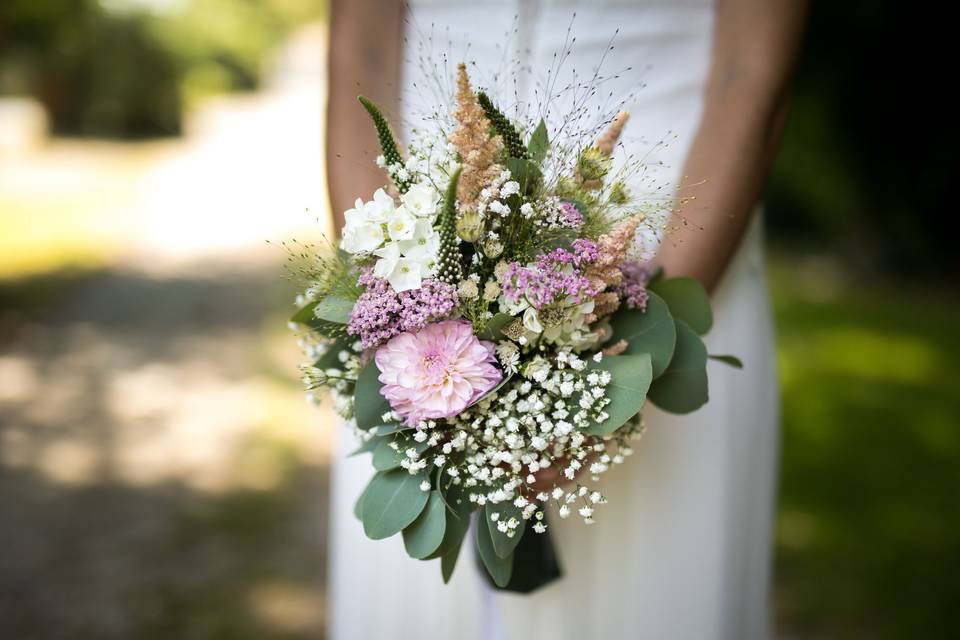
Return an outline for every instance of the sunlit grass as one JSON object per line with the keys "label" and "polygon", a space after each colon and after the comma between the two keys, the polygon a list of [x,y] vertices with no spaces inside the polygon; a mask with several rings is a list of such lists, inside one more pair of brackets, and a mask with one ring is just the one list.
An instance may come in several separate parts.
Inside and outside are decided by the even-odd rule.
{"label": "sunlit grass", "polygon": [[784,436],[778,531],[778,603],[783,627],[818,637],[941,637],[951,623],[957,590],[952,577],[960,568],[960,516],[955,507],[956,487],[960,486],[960,433],[955,426],[960,412],[960,373],[953,364],[960,359],[960,343],[955,334],[960,318],[960,300],[948,291],[928,291],[888,281],[864,285],[808,273],[800,263],[780,263],[774,271],[773,286],[779,335],[779,357],[783,384]]}

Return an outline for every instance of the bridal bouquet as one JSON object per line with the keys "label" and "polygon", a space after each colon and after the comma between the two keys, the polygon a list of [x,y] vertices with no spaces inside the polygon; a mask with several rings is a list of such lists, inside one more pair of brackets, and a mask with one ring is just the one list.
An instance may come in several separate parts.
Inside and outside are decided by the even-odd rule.
{"label": "bridal bouquet", "polygon": [[434,132],[419,132],[404,156],[377,106],[359,98],[375,124],[383,152],[377,161],[390,183],[347,211],[339,247],[326,253],[304,251],[300,273],[306,284],[291,323],[305,331],[301,339],[311,362],[302,369],[308,390],[330,389],[337,412],[356,430],[362,452],[372,452],[372,476],[354,509],[368,538],[381,539],[401,533],[407,554],[419,560],[439,559],[443,580],[449,580],[473,518],[476,553],[495,586],[525,593],[560,575],[549,534],[548,505],[558,518],[578,517],[590,525],[607,498],[588,484],[627,459],[643,429],[642,411],[647,401],[675,414],[693,411],[707,401],[707,352],[700,338],[713,323],[708,299],[701,286],[689,278],[668,279],[648,268],[641,240],[657,232],[647,205],[632,196],[625,183],[629,165],[616,170],[612,155],[628,117],[624,111],[602,121],[589,141],[567,138],[553,142],[543,119],[536,125],[508,118],[486,93],[473,91],[464,65],[459,65],[453,110]]}

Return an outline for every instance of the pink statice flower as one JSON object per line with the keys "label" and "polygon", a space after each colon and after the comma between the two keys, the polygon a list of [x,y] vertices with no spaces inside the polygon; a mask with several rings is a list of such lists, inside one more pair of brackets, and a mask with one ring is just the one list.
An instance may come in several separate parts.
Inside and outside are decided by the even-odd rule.
{"label": "pink statice flower", "polygon": [[648,298],[646,286],[651,274],[650,268],[635,261],[629,260],[619,266],[622,276],[620,284],[616,288],[616,292],[625,304],[627,308],[645,310]]}
{"label": "pink statice flower", "polygon": [[468,321],[451,320],[428,325],[417,332],[405,332],[393,337],[376,351],[375,360],[380,373],[381,391],[393,409],[411,425],[416,425],[425,420],[452,417],[461,412],[499,383],[503,375],[496,363],[493,343],[477,340]]}
{"label": "pink statice flower", "polygon": [[395,291],[387,280],[374,276],[371,269],[366,269],[357,282],[366,288],[355,304],[347,328],[349,334],[360,338],[364,349],[375,348],[392,337],[404,332],[416,332],[431,322],[443,319],[452,312],[458,301],[456,286],[433,279],[422,280],[420,288],[399,292]]}

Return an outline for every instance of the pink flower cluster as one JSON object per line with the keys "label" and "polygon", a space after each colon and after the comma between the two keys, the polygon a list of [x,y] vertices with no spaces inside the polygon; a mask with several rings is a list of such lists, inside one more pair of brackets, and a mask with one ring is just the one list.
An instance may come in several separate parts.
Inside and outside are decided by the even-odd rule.
{"label": "pink flower cluster", "polygon": [[465,321],[453,320],[428,325],[418,332],[405,332],[394,337],[376,351],[375,362],[380,371],[379,380],[384,386],[380,389],[393,410],[405,418],[408,424],[415,426],[425,420],[454,417],[475,402],[499,383],[504,374],[496,367],[493,343],[480,341],[474,336],[471,324]]}
{"label": "pink flower cluster", "polygon": [[373,275],[369,268],[358,278],[358,283],[366,287],[366,291],[358,298],[347,326],[348,333],[359,337],[364,349],[376,347],[393,337],[404,332],[418,331],[431,322],[445,318],[453,311],[458,301],[456,289],[453,285],[431,279],[423,280],[419,289],[396,292],[386,280]]}
{"label": "pink flower cluster", "polygon": [[[598,255],[597,244],[587,239],[578,239],[572,243],[572,251],[559,248],[541,256],[535,266],[529,267],[523,266],[516,262],[510,263],[501,280],[501,285],[505,298],[510,302],[516,302],[523,296],[535,309],[540,309],[568,296],[577,304],[594,295],[596,291],[581,271],[581,267],[595,261]],[[567,265],[574,267],[568,270]]]}
{"label": "pink flower cluster", "polygon": [[646,286],[651,273],[647,267],[635,261],[626,261],[620,267],[622,278],[616,289],[617,293],[628,308],[645,310],[648,298]]}
{"label": "pink flower cluster", "polygon": [[560,204],[560,212],[559,221],[562,226],[573,229],[579,229],[584,223],[584,219],[582,214],[573,203],[565,201]]}

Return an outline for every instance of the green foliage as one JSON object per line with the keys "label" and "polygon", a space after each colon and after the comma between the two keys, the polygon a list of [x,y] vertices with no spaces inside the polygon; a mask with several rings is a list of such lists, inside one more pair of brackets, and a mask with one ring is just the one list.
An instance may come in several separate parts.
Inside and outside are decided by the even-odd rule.
{"label": "green foliage", "polygon": [[706,348],[700,338],[684,321],[676,319],[676,343],[672,360],[666,370],[651,385],[649,391],[649,399],[661,409],[672,413],[683,414],[692,412],[704,405],[708,399],[708,389],[706,369],[707,355]]}
{"label": "green foliage", "polygon": [[514,317],[505,313],[496,313],[483,327],[477,334],[479,338],[486,340],[499,340],[502,336],[501,332],[503,328],[514,320]]}
{"label": "green foliage", "polygon": [[446,530],[446,507],[441,493],[436,490],[431,490],[427,505],[414,522],[403,530],[403,539],[406,551],[412,557],[418,559],[425,559],[436,551],[442,543]]}
{"label": "green foliage", "polygon": [[531,135],[527,146],[530,159],[537,164],[541,164],[545,158],[549,148],[549,136],[545,122],[542,118]]}
{"label": "green foliage", "polygon": [[451,177],[444,198],[443,205],[440,215],[440,246],[438,254],[437,279],[452,284],[458,284],[463,278],[462,255],[460,247],[460,240],[456,230],[456,198],[457,186],[462,169],[458,169]]}
{"label": "green foliage", "polygon": [[342,323],[330,321],[318,317],[314,314],[318,304],[317,302],[311,302],[298,310],[291,318],[291,322],[305,326],[309,328],[321,336],[337,341],[346,340],[346,331],[345,327]]}
{"label": "green foliage", "polygon": [[513,179],[519,183],[520,187],[520,193],[530,195],[543,184],[543,177],[539,167],[530,160],[515,158],[508,158],[504,164],[509,170]]}
{"label": "green foliage", "polygon": [[356,300],[345,298],[332,294],[325,297],[318,302],[314,310],[314,315],[320,319],[329,322],[341,324],[347,324],[350,320],[351,314]]}
{"label": "green foliage", "polygon": [[390,446],[393,441],[393,437],[384,437],[378,438],[379,442],[373,451],[372,464],[375,470],[380,471],[386,471],[400,467],[400,463],[405,455]]}
{"label": "green foliage", "polygon": [[645,310],[621,308],[613,315],[610,321],[612,332],[611,344],[622,339],[628,341],[628,347],[623,353],[628,355],[633,354],[650,353],[653,377],[657,378],[664,372],[672,359],[676,338],[676,331],[674,321],[664,300],[651,290]]}
{"label": "green foliage", "polygon": [[741,359],[733,355],[725,354],[719,355],[710,354],[707,358],[720,362],[737,369],[743,369],[743,363]]}
{"label": "green foliage", "polygon": [[699,335],[704,335],[709,331],[713,323],[713,318],[709,297],[701,284],[692,278],[683,277],[660,279],[650,285],[649,289],[662,297],[666,302],[673,317],[683,321]]}
{"label": "green foliage", "polygon": [[[482,522],[478,522],[478,527],[487,527],[494,552],[500,558],[510,558],[525,533],[526,522],[522,517],[522,510],[514,505],[509,501],[504,501],[496,504],[487,501]],[[512,537],[498,529],[497,522],[507,521],[511,518],[516,519],[519,523]],[[494,513],[498,514],[497,521],[491,517]]]}
{"label": "green foliage", "polygon": [[[358,99],[373,120],[387,167],[399,163],[403,164],[403,160],[389,125],[379,108],[372,102],[363,96],[359,96]],[[403,180],[391,174],[391,177],[400,193],[405,193],[411,184],[409,180]]]}
{"label": "green foliage", "polygon": [[609,435],[639,413],[645,401],[653,378],[651,360],[649,353],[635,355],[606,356],[599,363],[589,360],[588,367],[592,369],[601,369],[610,372],[612,378],[606,389],[606,397],[611,400],[605,409],[609,416],[603,423],[595,424],[583,431],[588,434],[600,436]]}
{"label": "green foliage", "polygon": [[360,510],[365,534],[370,538],[376,540],[387,538],[401,531],[415,521],[425,507],[431,493],[421,490],[419,484],[427,478],[426,472],[412,475],[402,468],[376,473],[364,493]]}
{"label": "green foliage", "polygon": [[381,393],[381,384],[378,378],[380,372],[372,358],[363,368],[356,383],[354,412],[357,424],[360,429],[368,430],[383,424],[382,415],[391,410],[389,403]]}
{"label": "green foliage", "polygon": [[349,349],[349,345],[353,340],[346,336],[341,336],[333,341],[328,347],[326,352],[313,363],[314,367],[321,370],[325,370],[331,368],[336,368],[340,366],[339,355],[341,351]]}
{"label": "green foliage", "polygon": [[488,95],[480,90],[477,95],[478,101],[484,111],[487,118],[491,123],[494,129],[501,138],[509,156],[523,159],[527,158],[527,150],[522,141],[520,134],[510,121],[492,102]]}
{"label": "green foliage", "polygon": [[503,559],[497,555],[491,538],[490,529],[480,521],[475,528],[476,532],[475,538],[478,553],[482,562],[494,584],[501,588],[507,586],[511,577],[514,558],[512,553]]}

